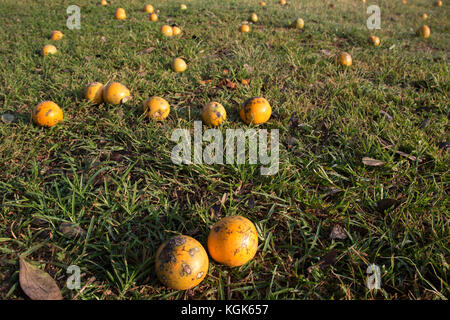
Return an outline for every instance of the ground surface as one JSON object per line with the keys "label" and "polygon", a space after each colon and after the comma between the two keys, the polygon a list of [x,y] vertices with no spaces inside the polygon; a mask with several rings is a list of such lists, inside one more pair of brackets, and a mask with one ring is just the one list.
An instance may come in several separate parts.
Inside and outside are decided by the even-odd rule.
{"label": "ground surface", "polygon": [[[180,1],[152,1],[159,14],[159,22],[150,22],[142,9],[146,1],[112,1],[104,8],[95,1],[0,1],[0,114],[14,115],[14,122],[0,121],[0,298],[5,299],[25,299],[19,284],[18,253],[50,274],[58,283],[65,299],[448,299],[449,186],[448,123],[450,2],[436,8],[427,0],[380,1],[382,29],[373,32],[381,38],[381,48],[368,45],[367,5],[358,0],[315,1],[289,0],[287,7],[270,0],[262,8],[257,1],[185,0],[188,10],[179,11]],[[192,128],[205,102],[220,101],[228,111],[228,120],[222,128],[250,128],[239,120],[239,109],[245,99],[261,95],[270,101],[274,111],[271,120],[259,128],[280,130],[280,171],[274,176],[261,176],[258,165],[174,165],[169,157],[174,144],[169,139],[174,128]],[[256,223],[260,242],[256,257],[244,266],[231,269],[211,261],[209,274],[199,286],[189,291],[174,291],[163,287],[154,274],[154,254],[161,243],[177,233],[191,235],[205,245],[209,229],[220,217],[240,214]],[[116,80],[124,84],[133,92],[133,101],[122,106],[93,106],[82,98],[82,90],[88,82]],[[43,100],[54,100],[64,111],[64,122],[50,129],[41,129],[30,122],[31,109]],[[138,106],[152,95],[163,96],[172,106],[171,116],[163,123],[154,123],[142,117]],[[69,264],[81,267],[83,291],[69,290],[65,285]],[[381,268],[381,290],[376,292],[366,289],[367,268],[372,262]],[[69,30],[66,26],[66,7],[75,3],[81,7],[81,30]],[[163,23],[178,24],[184,32],[180,38],[166,39],[158,32]],[[77,223],[87,234],[72,239],[59,228],[63,222]],[[239,34],[238,27],[255,11],[260,19],[249,34]],[[423,40],[414,35],[426,11],[432,37]],[[186,73],[176,74],[169,69],[173,57],[183,57],[190,65]],[[334,62],[341,50],[353,55],[353,65],[345,70]],[[44,59],[39,52],[46,43],[54,43],[60,52]],[[336,225],[342,226],[347,239],[330,239],[330,233]],[[118,6],[126,9],[129,18],[123,23],[113,18]],[[298,16],[305,20],[304,31],[286,28]],[[383,161],[384,166],[373,167],[362,163],[363,156]],[[56,43],[48,39],[52,30],[61,30],[65,37]]]}

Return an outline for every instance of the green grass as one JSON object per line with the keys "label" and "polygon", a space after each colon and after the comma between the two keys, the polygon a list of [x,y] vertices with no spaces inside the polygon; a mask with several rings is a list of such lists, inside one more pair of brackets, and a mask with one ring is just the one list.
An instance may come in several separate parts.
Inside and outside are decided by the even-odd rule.
{"label": "green grass", "polygon": [[[185,0],[189,10],[179,11],[181,1],[110,1],[111,6],[101,7],[96,0],[76,0],[81,9],[81,30],[66,29],[66,9],[74,1],[0,1],[0,114],[15,114],[14,123],[0,123],[0,298],[5,299],[25,299],[19,284],[19,253],[49,273],[58,283],[66,299],[296,299],[447,299],[449,295],[449,154],[437,144],[449,140],[449,2],[439,9],[426,0],[380,1],[382,29],[374,31],[383,44],[377,49],[367,44],[366,6],[358,0],[320,1],[288,0],[288,6],[280,6],[276,0],[267,0],[267,7],[260,7],[257,0]],[[213,100],[224,104],[229,118],[222,128],[250,128],[239,120],[239,109],[245,99],[259,94],[267,98],[276,114],[260,128],[280,129],[280,171],[274,176],[260,176],[258,165],[174,165],[169,157],[174,144],[169,138],[175,128],[192,128],[204,104]],[[209,274],[199,286],[186,292],[167,289],[155,278],[154,254],[161,243],[177,233],[191,235],[205,245],[210,227],[221,217],[240,214],[255,222],[261,240],[256,257],[244,266],[231,269],[211,261]],[[120,81],[130,89],[135,99],[125,105],[91,105],[81,97],[83,88],[88,82]],[[31,108],[43,100],[52,100],[64,110],[64,122],[48,130],[30,123]],[[154,94],[164,97],[171,105],[171,115],[163,124],[145,120],[138,109],[143,101]],[[381,267],[382,289],[376,292],[365,288],[367,266],[374,263]],[[82,292],[66,288],[67,266],[75,264],[82,269]],[[56,43],[58,54],[44,58],[39,53],[53,30],[61,30],[65,37]],[[62,222],[76,223],[88,232],[85,238],[68,238],[58,231]],[[184,32],[180,38],[166,39],[158,30],[165,23],[178,24]],[[423,40],[415,36],[423,12],[427,12],[432,37]],[[260,18],[250,34],[239,34],[238,29],[254,10]],[[189,69],[180,75],[172,72],[169,64],[174,57],[184,57]],[[335,64],[335,57],[344,50],[353,56],[353,65],[345,70]],[[376,204],[384,198],[399,199],[399,205],[380,213]],[[159,22],[150,22],[142,9],[149,2],[159,11]],[[336,223],[345,228],[348,239],[330,240],[329,234]],[[336,260],[327,268],[314,268],[329,251],[336,251]],[[384,167],[367,167],[360,161],[365,156],[385,161]],[[285,27],[298,16],[306,21],[302,32]],[[129,19],[121,23],[113,17],[118,6],[125,8]],[[238,84],[236,90],[218,86],[225,77]],[[413,161],[395,152],[400,150],[421,159]],[[379,139],[387,140],[393,147],[385,149]],[[393,119],[389,121],[379,114],[385,110]],[[240,84],[241,79],[251,79],[248,86]],[[140,53],[145,48],[154,48],[150,53]],[[296,141],[292,149],[286,141]]]}

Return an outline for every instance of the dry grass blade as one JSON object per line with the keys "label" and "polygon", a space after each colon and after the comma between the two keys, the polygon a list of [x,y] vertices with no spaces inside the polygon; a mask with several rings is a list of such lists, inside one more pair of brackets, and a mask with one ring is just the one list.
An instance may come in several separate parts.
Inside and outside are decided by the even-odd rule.
{"label": "dry grass blade", "polygon": [[370,166],[377,167],[382,166],[386,163],[385,162],[367,157],[363,157],[362,160],[362,161],[365,165]]}

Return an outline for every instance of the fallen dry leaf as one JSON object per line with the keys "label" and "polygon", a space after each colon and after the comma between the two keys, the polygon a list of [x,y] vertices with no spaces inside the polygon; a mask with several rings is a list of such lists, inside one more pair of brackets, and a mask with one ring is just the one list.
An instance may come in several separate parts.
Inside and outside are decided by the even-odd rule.
{"label": "fallen dry leaf", "polygon": [[47,273],[33,266],[20,257],[19,258],[20,267],[19,278],[20,286],[27,296],[32,300],[62,300],[63,298],[60,290],[54,279]]}
{"label": "fallen dry leaf", "polygon": [[338,224],[334,226],[330,234],[330,239],[336,239],[343,240],[347,238],[347,235],[344,228],[340,225],[338,225]]}

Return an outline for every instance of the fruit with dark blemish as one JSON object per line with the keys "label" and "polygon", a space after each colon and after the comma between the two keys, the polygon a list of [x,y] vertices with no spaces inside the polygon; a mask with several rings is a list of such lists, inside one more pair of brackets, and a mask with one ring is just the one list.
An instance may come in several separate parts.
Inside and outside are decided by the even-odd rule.
{"label": "fruit with dark blemish", "polygon": [[240,266],[248,262],[255,256],[258,245],[258,238],[255,226],[251,221],[244,217],[240,216],[232,216],[221,219],[211,229],[208,239],[208,249],[209,253],[214,260],[218,262],[231,267]]}
{"label": "fruit with dark blemish", "polygon": [[154,97],[147,99],[143,104],[143,112],[150,118],[156,120],[163,120],[167,118],[170,112],[170,106],[168,102],[164,99],[160,97]]}
{"label": "fruit with dark blemish", "polygon": [[266,122],[271,118],[272,109],[269,103],[265,98],[261,97],[254,97],[256,98],[251,98],[245,101],[242,107],[240,112],[240,116],[243,121],[248,124],[252,123],[255,124],[261,124]]}
{"label": "fruit with dark blemish", "polygon": [[63,120],[63,113],[60,107],[55,103],[51,101],[45,101],[38,104],[34,109],[32,113],[32,119],[35,124],[46,127],[51,127]]}
{"label": "fruit with dark blemish", "polygon": [[208,271],[209,265],[208,255],[202,245],[196,240],[191,237],[183,235],[178,235],[164,242],[158,249],[156,253],[156,273],[160,281],[166,286],[178,290],[185,290],[197,286],[205,277]]}
{"label": "fruit with dark blemish", "polygon": [[206,125],[214,127],[218,126],[225,121],[227,116],[225,108],[220,103],[216,102],[210,102],[210,103],[204,106],[202,112],[202,119]]}

